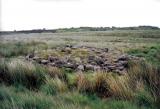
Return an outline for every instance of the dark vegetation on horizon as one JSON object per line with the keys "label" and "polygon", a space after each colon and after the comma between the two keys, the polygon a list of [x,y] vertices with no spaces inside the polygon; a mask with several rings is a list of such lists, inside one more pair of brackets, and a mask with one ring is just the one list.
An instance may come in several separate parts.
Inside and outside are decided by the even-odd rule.
{"label": "dark vegetation on horizon", "polygon": [[85,27],[73,28],[75,27],[70,28],[66,28],[52,29],[44,29],[46,28],[41,29],[25,30],[21,30],[15,31],[17,30],[11,31],[0,31],[0,35],[10,34],[21,33],[27,34],[30,33],[51,33],[66,32],[76,32],[91,31],[102,31],[117,30],[159,30],[159,27],[153,26],[145,26],[129,27],[117,27],[111,26],[113,27]]}

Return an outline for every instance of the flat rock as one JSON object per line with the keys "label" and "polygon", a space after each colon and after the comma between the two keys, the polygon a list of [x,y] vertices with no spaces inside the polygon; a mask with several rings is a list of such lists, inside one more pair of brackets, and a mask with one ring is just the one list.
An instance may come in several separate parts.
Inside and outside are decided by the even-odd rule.
{"label": "flat rock", "polygon": [[77,68],[78,71],[84,71],[84,65],[79,65]]}
{"label": "flat rock", "polygon": [[45,64],[44,65],[48,64],[49,61],[47,60],[41,60],[41,64]]}

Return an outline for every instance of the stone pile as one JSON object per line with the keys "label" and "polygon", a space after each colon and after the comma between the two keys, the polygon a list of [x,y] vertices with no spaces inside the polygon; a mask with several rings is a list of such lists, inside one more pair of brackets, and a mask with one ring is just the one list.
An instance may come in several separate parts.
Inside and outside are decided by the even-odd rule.
{"label": "stone pile", "polygon": [[[26,57],[27,60],[31,60],[36,62],[40,64],[52,66],[62,68],[62,67],[67,68],[69,68],[78,71],[98,71],[115,72],[120,74],[124,74],[127,72],[128,64],[129,60],[134,60],[139,58],[128,55],[124,54],[119,56],[115,56],[117,57],[113,59],[111,58],[112,56],[108,53],[110,52],[108,48],[102,48],[104,49],[99,48],[83,46],[76,46],[66,45],[65,47],[61,47],[55,48],[60,51],[66,53],[66,55],[62,57],[50,56],[48,56],[48,59],[44,59],[43,57],[39,57],[35,54],[34,53],[30,54],[29,53]],[[71,51],[77,49],[82,49],[80,48],[86,49],[88,53],[87,57],[76,57],[81,60],[77,61],[75,57],[74,58],[69,55],[73,52]]]}

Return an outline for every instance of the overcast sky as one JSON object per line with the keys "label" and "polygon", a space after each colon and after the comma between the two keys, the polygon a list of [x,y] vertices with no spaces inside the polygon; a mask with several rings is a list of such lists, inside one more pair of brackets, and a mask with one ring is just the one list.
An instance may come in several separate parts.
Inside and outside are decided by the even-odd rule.
{"label": "overcast sky", "polygon": [[0,18],[1,22],[1,30],[14,30],[33,29],[44,28],[48,29],[57,28],[71,27],[90,26],[96,27],[103,26],[121,26],[119,27],[128,26],[148,25],[159,26],[160,28],[160,0],[0,0],[1,2],[1,8],[0,10],[1,14]]}

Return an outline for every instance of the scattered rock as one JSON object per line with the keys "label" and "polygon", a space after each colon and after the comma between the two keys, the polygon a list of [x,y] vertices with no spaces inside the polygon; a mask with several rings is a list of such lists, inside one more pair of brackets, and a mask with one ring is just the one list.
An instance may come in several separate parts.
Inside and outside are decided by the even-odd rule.
{"label": "scattered rock", "polygon": [[100,65],[104,64],[104,60],[100,57],[96,57],[95,62],[98,64],[96,65]]}
{"label": "scattered rock", "polygon": [[[115,72],[121,75],[126,73],[128,66],[128,62],[130,59],[134,60],[134,59],[138,60],[140,59],[134,56],[125,55],[117,56],[111,56],[115,54],[110,53],[111,52],[111,49],[109,53],[109,49],[107,48],[102,49],[93,47],[81,46],[74,45],[74,46],[68,44],[64,47],[58,47],[54,49],[55,51],[59,52],[63,52],[63,54],[66,54],[62,57],[58,57],[51,56],[51,54],[48,55],[50,55],[47,60],[46,60],[42,57],[37,57],[39,56],[35,54],[37,53],[38,55],[38,52],[28,54],[26,57],[27,60],[32,61],[38,62],[38,63],[51,66],[60,67],[70,68],[71,69],[81,71],[86,71],[90,70],[93,71],[97,71],[101,70],[109,72]],[[87,56],[79,56],[73,55],[72,57],[72,51],[77,49],[81,48],[86,49],[87,53],[88,52]]]}
{"label": "scattered rock", "polygon": [[72,48],[73,46],[69,44],[68,44],[64,47]]}
{"label": "scattered rock", "polygon": [[57,57],[49,56],[48,59],[48,61],[53,62],[57,61],[59,59]]}
{"label": "scattered rock", "polygon": [[41,64],[45,64],[44,65],[48,64],[49,61],[47,60],[41,60]]}
{"label": "scattered rock", "polygon": [[84,71],[84,66],[83,65],[79,65],[77,68],[78,71]]}
{"label": "scattered rock", "polygon": [[110,50],[107,48],[102,49],[103,52],[108,52]]}
{"label": "scattered rock", "polygon": [[119,59],[116,60],[121,61],[125,61],[129,60],[129,57],[127,55],[123,55],[117,58]]}
{"label": "scattered rock", "polygon": [[85,70],[92,70],[93,71],[94,70],[94,66],[90,64],[86,64],[88,65],[85,65]]}
{"label": "scattered rock", "polygon": [[89,57],[88,55],[88,60],[92,60],[91,61],[95,60],[95,56],[91,55]]}
{"label": "scattered rock", "polygon": [[65,61],[61,60],[57,60],[56,62],[55,60],[55,65],[58,67],[62,67],[67,63]]}
{"label": "scattered rock", "polygon": [[66,47],[65,50],[66,53],[70,54],[72,50],[71,49],[70,47]]}
{"label": "scattered rock", "polygon": [[71,63],[68,63],[64,65],[64,67],[74,69],[76,69],[77,66],[76,65]]}
{"label": "scattered rock", "polygon": [[107,67],[110,71],[111,69],[111,71],[116,69],[116,66],[112,65],[111,65]]}
{"label": "scattered rock", "polygon": [[99,66],[94,66],[94,71],[100,71],[101,69],[101,67]]}
{"label": "scattered rock", "polygon": [[26,58],[28,61],[29,59],[34,57],[34,53],[31,53],[27,55]]}

